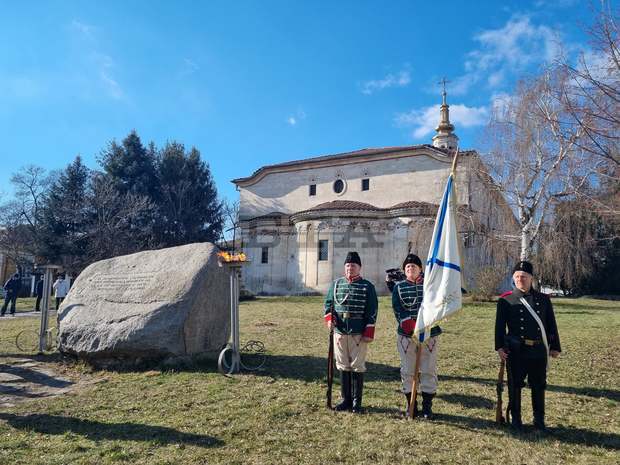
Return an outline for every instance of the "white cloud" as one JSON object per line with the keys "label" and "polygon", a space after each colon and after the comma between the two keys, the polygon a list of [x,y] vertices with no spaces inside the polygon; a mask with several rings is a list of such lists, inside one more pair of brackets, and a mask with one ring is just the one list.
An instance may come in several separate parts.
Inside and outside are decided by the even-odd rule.
{"label": "white cloud", "polygon": [[405,87],[411,82],[410,71],[405,69],[395,74],[390,73],[383,78],[378,80],[372,80],[361,83],[361,92],[366,95],[370,95],[376,91],[377,91],[392,87]]}
{"label": "white cloud", "polygon": [[305,119],[306,118],[306,114],[303,109],[299,108],[298,108],[296,112],[288,117],[287,116],[286,122],[291,126],[296,126],[300,121]]}
{"label": "white cloud", "polygon": [[[585,75],[589,74],[594,79],[610,85],[614,85],[617,67],[615,63],[612,62],[610,56],[599,51],[594,51],[589,49],[582,52],[575,67],[579,72]],[[588,85],[581,81],[580,81],[580,85]]]}
{"label": "white cloud", "polygon": [[87,38],[92,39],[94,35],[96,29],[94,26],[90,25],[78,20],[74,19],[71,24],[71,27]]}
{"label": "white cloud", "polygon": [[[412,127],[412,135],[416,140],[427,136],[433,132],[439,123],[440,115],[440,105],[429,106],[396,115],[395,122],[399,127]],[[450,121],[457,127],[470,127],[481,126],[487,123],[489,118],[489,108],[484,106],[478,107],[469,107],[462,104],[450,105]]]}
{"label": "white cloud", "polygon": [[509,111],[514,100],[514,96],[510,94],[503,92],[494,93],[491,97],[491,110],[494,116],[501,119],[505,119]]}
{"label": "white cloud", "polygon": [[508,76],[522,72],[530,66],[551,61],[556,58],[560,50],[558,33],[546,25],[534,25],[528,15],[513,15],[502,28],[482,31],[474,36],[474,40],[479,44],[477,48],[468,53],[464,66],[466,73],[456,78],[450,88],[452,95],[464,95],[474,85],[484,81],[489,88],[497,88],[503,84]]}
{"label": "white cloud", "polygon": [[565,8],[570,7],[578,3],[580,0],[538,0],[533,4],[539,8]]}
{"label": "white cloud", "polygon": [[120,100],[124,98],[124,93],[119,83],[113,75],[113,70],[115,66],[114,60],[108,55],[98,53],[94,53],[91,55],[93,64],[97,70],[100,80],[108,96],[116,100]]}

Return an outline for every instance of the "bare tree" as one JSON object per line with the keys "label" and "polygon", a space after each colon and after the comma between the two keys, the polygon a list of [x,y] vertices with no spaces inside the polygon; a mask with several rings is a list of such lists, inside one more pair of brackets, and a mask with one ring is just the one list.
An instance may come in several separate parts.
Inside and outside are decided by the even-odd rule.
{"label": "bare tree", "polygon": [[565,110],[558,93],[567,77],[560,69],[547,69],[539,76],[519,83],[514,96],[496,107],[486,132],[487,154],[483,156],[491,178],[487,184],[490,189],[499,191],[516,214],[518,221],[521,259],[525,260],[531,257],[542,225],[553,209],[553,199],[569,198],[586,185],[595,169],[582,161],[580,144],[586,128],[566,123]]}
{"label": "bare tree", "polygon": [[611,12],[608,2],[602,2],[602,7],[595,22],[588,31],[590,38],[591,50],[581,53],[576,63],[572,63],[568,57],[562,57],[559,61],[559,66],[569,77],[562,85],[562,100],[566,107],[568,117],[567,122],[580,127],[583,131],[584,137],[578,143],[585,152],[601,158],[612,164],[617,169],[620,165],[620,42],[618,26],[618,15]]}
{"label": "bare tree", "polygon": [[22,220],[32,228],[36,229],[38,219],[42,200],[46,192],[52,181],[52,176],[47,173],[44,168],[33,165],[28,165],[12,176],[10,180],[15,188],[15,203],[14,207],[19,213]]}
{"label": "bare tree", "polygon": [[39,234],[38,225],[42,200],[51,182],[52,177],[41,167],[30,165],[23,168],[12,176],[10,180],[15,190],[14,198],[0,206],[0,248],[16,265],[20,269],[33,265],[36,256],[39,249]]}
{"label": "bare tree", "polygon": [[[224,222],[225,222],[222,234],[222,239],[229,250],[235,251],[237,244],[237,235],[239,227],[239,201],[231,202],[226,199],[223,203]],[[231,238],[232,235],[232,247],[228,242],[227,237]]]}

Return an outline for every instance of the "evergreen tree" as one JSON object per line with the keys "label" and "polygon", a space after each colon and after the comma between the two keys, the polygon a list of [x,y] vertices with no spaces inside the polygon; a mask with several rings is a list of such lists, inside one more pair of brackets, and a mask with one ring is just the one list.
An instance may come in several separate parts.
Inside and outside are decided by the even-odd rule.
{"label": "evergreen tree", "polygon": [[87,252],[89,223],[89,200],[87,195],[90,176],[90,170],[84,165],[79,154],[58,176],[49,189],[43,201],[39,225],[41,238],[39,254],[51,262],[63,264],[64,268],[76,275],[88,262]]}
{"label": "evergreen tree", "polygon": [[222,206],[217,196],[217,191],[208,164],[202,161],[198,150],[193,148],[187,154],[182,143],[170,142],[160,151],[158,159],[159,198],[157,203],[159,212],[156,229],[158,242],[162,246],[172,246],[195,242],[214,241],[220,237],[223,225],[223,217]]}
{"label": "evergreen tree", "polygon": [[[97,193],[105,192],[107,197],[121,199],[130,196],[132,204],[140,205],[157,204],[158,200],[158,181],[156,171],[156,150],[154,144],[150,144],[148,148],[144,147],[137,133],[134,129],[120,144],[113,140],[102,153],[99,160],[104,170],[103,177],[97,182],[108,183],[113,188],[117,195],[107,189],[103,189],[98,185]],[[154,230],[156,223],[157,209],[149,208],[139,208],[122,223],[123,233],[126,243],[116,245],[128,253],[158,246],[154,234]],[[114,250],[116,246],[110,249]]]}
{"label": "evergreen tree", "polygon": [[128,193],[145,196],[153,201],[157,196],[156,157],[154,144],[150,144],[146,149],[134,129],[120,144],[113,140],[101,154],[100,161],[106,175],[120,194]]}
{"label": "evergreen tree", "polygon": [[138,225],[144,222],[144,219],[156,209],[146,196],[129,193],[121,194],[109,181],[109,176],[96,171],[91,178],[89,193],[90,214],[89,219],[90,231],[88,241],[88,255],[91,262],[136,252],[153,247],[153,239],[150,234],[138,230]]}

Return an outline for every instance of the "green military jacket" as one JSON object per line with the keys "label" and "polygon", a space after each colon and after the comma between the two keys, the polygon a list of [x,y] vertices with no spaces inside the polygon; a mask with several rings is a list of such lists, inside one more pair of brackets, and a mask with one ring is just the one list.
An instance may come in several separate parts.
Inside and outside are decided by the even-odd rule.
{"label": "green military jacket", "polygon": [[335,281],[330,288],[326,297],[324,305],[324,317],[326,321],[334,321],[336,333],[349,335],[360,334],[373,339],[378,309],[378,301],[374,284],[362,278],[349,282],[344,277]]}
{"label": "green military jacket", "polygon": [[[395,317],[398,324],[397,330],[398,334],[409,337],[412,335],[415,325],[419,309],[421,305],[423,297],[423,284],[418,284],[405,280],[397,283],[392,290],[392,305]],[[431,328],[431,337],[439,335],[443,332],[439,326],[435,326]]]}

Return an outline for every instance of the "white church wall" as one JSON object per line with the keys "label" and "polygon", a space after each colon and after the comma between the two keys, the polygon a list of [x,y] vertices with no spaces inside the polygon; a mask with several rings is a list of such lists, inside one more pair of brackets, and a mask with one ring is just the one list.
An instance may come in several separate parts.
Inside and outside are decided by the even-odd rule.
{"label": "white church wall", "polygon": [[[321,203],[337,200],[351,200],[368,203],[381,208],[386,208],[401,202],[414,200],[438,204],[450,169],[450,158],[440,161],[428,155],[411,152],[411,156],[378,160],[330,167],[310,168],[291,172],[269,173],[256,183],[246,187],[240,187],[240,218],[251,218],[274,212],[281,212],[289,214],[309,209]],[[343,179],[347,185],[343,193],[337,195],[333,190],[333,184],[336,179]],[[370,179],[370,190],[361,191],[361,181],[364,177]],[[309,184],[316,184],[316,195],[309,196]]]}

